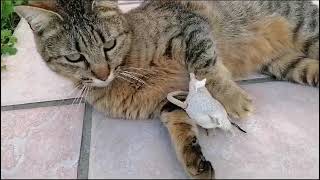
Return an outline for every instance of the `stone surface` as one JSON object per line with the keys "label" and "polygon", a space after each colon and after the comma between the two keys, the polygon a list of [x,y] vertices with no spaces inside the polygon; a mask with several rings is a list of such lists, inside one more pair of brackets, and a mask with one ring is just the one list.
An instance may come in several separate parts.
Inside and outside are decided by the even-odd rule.
{"label": "stone surface", "polygon": [[80,148],[83,117],[84,105],[70,105],[68,106],[52,107],[9,111],[1,112],[1,179],[22,178],[77,178],[77,170]]}
{"label": "stone surface", "polygon": [[165,129],[160,122],[156,120],[130,121],[114,119],[108,119],[102,114],[94,111],[93,116],[93,120],[91,146],[90,155],[89,178],[113,179],[114,178],[148,178],[152,179],[157,178],[168,178],[170,179],[178,177],[186,178],[182,169],[179,165],[176,159],[175,153],[169,141],[169,137]]}
{"label": "stone surface", "polygon": [[74,88],[71,82],[63,77],[51,71],[46,65],[36,50],[33,34],[29,26],[25,20],[21,20],[15,32],[16,36],[18,39],[17,47],[18,51],[16,55],[4,58],[7,67],[7,71],[1,72],[1,105],[7,105],[28,103],[42,101],[56,100],[74,97],[76,93],[69,95]]}
{"label": "stone surface", "polygon": [[129,1],[125,0],[121,0],[119,1],[118,1],[120,5],[119,6],[123,13],[124,12],[128,12],[128,11],[137,7],[138,7],[141,2],[141,0],[140,1],[138,0],[131,0]]}
{"label": "stone surface", "polygon": [[217,174],[217,178],[312,178],[319,178],[319,89],[283,82],[274,82],[270,83],[255,84],[244,86],[254,99],[256,111],[252,117],[237,123],[249,133],[245,134],[237,132],[235,137],[228,138],[220,132],[216,137],[208,137],[202,136],[201,141],[206,155],[215,165]]}
{"label": "stone surface", "polygon": [[[236,122],[249,133],[245,134],[241,133],[235,129],[236,136],[230,137],[217,130],[216,135],[211,134],[208,138],[202,129],[200,133],[200,142],[207,159],[212,161],[216,170],[216,178],[319,178],[319,110],[319,89],[283,82],[268,83],[247,85],[243,86],[254,98],[256,109],[255,114],[246,120]],[[90,162],[90,178],[187,178],[177,160],[166,130],[159,121],[132,121],[109,119],[100,113],[94,112],[93,119]]]}
{"label": "stone surface", "polygon": [[[200,141],[207,159],[211,160],[216,170],[217,178],[319,178],[319,89],[278,82],[255,84],[243,86],[255,99],[256,111],[253,116],[244,121],[237,122],[248,134],[237,132],[235,137],[226,137],[219,129],[215,136],[207,136],[201,131]],[[76,178],[81,138],[83,111],[83,106],[63,106],[1,112],[1,178]],[[89,173],[89,178],[187,178],[177,160],[166,130],[158,120],[142,121],[131,121],[108,119],[100,113],[94,112],[93,116],[92,139]],[[18,55],[4,58],[8,70],[1,73],[1,105],[9,105],[62,99],[76,96],[76,93],[70,95],[73,89],[72,83],[48,69],[36,50],[32,33],[27,23],[22,19],[15,33],[18,38]],[[134,1],[120,1],[122,11],[126,12],[139,5]],[[263,78],[266,76],[254,74],[245,79]]]}
{"label": "stone surface", "polygon": [[234,80],[237,81],[246,80],[261,79],[268,78],[269,76],[263,74],[257,73],[253,73],[247,76],[236,79]]}

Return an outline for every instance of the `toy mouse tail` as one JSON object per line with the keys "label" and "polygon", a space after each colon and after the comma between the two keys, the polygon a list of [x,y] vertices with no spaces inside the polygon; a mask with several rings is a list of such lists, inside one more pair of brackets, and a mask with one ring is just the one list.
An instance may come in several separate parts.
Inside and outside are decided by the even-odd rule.
{"label": "toy mouse tail", "polygon": [[240,126],[233,122],[231,122],[232,125],[236,127],[241,131],[244,133],[248,133],[240,127]]}
{"label": "toy mouse tail", "polygon": [[228,116],[227,116],[231,124],[237,128],[239,130],[244,133],[248,133],[246,131],[242,129],[239,125],[231,121],[230,117]]}
{"label": "toy mouse tail", "polygon": [[184,109],[185,109],[187,108],[187,104],[186,103],[179,100],[175,98],[174,97],[174,96],[181,95],[187,95],[188,93],[189,92],[181,91],[174,91],[176,92],[172,92],[167,95],[167,97],[168,101]]}

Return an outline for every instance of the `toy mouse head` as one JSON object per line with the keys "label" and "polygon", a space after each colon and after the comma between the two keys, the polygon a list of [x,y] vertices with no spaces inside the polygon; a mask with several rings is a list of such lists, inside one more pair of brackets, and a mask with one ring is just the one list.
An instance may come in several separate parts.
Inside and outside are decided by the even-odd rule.
{"label": "toy mouse head", "polygon": [[190,73],[190,77],[189,90],[191,92],[197,92],[199,88],[205,87],[206,81],[206,79],[201,80],[197,80],[194,74],[195,73]]}

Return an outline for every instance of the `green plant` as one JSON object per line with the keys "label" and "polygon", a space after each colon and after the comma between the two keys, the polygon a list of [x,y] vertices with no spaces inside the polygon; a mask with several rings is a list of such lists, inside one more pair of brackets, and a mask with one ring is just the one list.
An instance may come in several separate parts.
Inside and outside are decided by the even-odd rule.
{"label": "green plant", "polygon": [[[17,50],[15,47],[16,41],[17,43],[17,38],[13,36],[13,32],[16,26],[19,21],[19,19],[18,15],[14,13],[14,6],[19,5],[25,4],[27,0],[1,0],[1,58],[3,54],[4,55],[12,55],[16,54]],[[2,64],[2,59],[1,61],[1,69],[5,68],[5,65]]]}

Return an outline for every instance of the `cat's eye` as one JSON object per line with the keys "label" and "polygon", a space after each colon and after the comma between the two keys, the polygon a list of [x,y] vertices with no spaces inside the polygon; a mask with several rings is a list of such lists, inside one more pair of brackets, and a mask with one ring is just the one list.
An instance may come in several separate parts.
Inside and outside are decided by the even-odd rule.
{"label": "cat's eye", "polygon": [[104,45],[104,49],[105,51],[109,51],[113,49],[116,45],[117,41],[116,43],[116,39],[112,39],[114,40],[107,41]]}
{"label": "cat's eye", "polygon": [[70,62],[75,63],[80,62],[85,60],[85,58],[83,57],[84,56],[78,53],[74,53],[76,54],[73,54],[65,56],[66,59]]}

